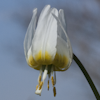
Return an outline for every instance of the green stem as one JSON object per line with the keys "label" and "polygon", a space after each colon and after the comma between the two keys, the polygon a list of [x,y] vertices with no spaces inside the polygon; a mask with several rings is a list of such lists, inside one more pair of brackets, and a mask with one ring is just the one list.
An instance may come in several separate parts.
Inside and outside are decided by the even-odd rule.
{"label": "green stem", "polygon": [[88,73],[80,61],[75,55],[76,54],[73,54],[73,58],[74,60],[80,68],[88,82],[97,100],[100,100],[99,92],[97,90],[93,82]]}

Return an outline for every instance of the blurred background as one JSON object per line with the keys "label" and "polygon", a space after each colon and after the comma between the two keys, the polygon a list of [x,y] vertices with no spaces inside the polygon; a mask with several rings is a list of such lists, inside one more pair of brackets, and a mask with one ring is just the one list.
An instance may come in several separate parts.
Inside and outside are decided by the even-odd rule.
{"label": "blurred background", "polygon": [[37,80],[39,73],[39,71],[37,71],[31,68],[27,65],[24,53],[23,44],[25,34],[30,21],[32,16],[32,12],[34,8],[38,8],[38,16],[42,8],[46,5],[50,3],[51,7],[55,7],[58,9],[64,9],[67,25],[67,32],[70,39],[72,45],[73,51],[77,56],[83,64],[91,77],[99,92],[100,94],[100,0],[0,0],[0,100],[54,100],[96,100],[96,99],[88,83],[83,74],[79,68],[73,60],[72,64],[68,70],[64,72],[57,72],[57,82],[56,86],[57,92],[57,96],[53,98],[53,89],[51,83],[50,84],[50,89],[48,93],[47,88],[47,80],[45,81],[42,93],[42,96],[35,95],[35,89],[37,84]]}

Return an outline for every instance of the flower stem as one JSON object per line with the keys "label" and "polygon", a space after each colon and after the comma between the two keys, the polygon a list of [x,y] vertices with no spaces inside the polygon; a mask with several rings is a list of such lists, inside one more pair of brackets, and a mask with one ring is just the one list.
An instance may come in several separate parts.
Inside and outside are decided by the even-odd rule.
{"label": "flower stem", "polygon": [[88,82],[97,100],[100,100],[99,92],[97,90],[93,82],[88,73],[80,61],[76,56],[77,55],[73,54],[73,58],[74,60],[80,68]]}

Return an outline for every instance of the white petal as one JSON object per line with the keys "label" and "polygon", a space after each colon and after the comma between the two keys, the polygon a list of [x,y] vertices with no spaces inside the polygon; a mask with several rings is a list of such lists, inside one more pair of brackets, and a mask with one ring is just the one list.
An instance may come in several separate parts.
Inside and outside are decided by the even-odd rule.
{"label": "white petal", "polygon": [[[58,18],[60,21],[65,31],[67,31],[66,26],[65,18],[64,17],[64,13],[63,9],[60,9],[59,12]],[[58,32],[59,36],[63,38],[65,41],[67,40],[65,35],[60,25],[58,23]]]}
{"label": "white petal", "polygon": [[46,5],[41,12],[38,22],[38,25],[43,22],[44,19],[45,21],[45,17],[46,17],[50,10],[50,5]]}
{"label": "white petal", "polygon": [[[69,50],[69,55],[72,60],[73,57],[72,48],[68,37],[66,31],[63,26],[61,22],[58,17],[53,14],[53,15],[57,21],[57,22],[61,28],[62,30],[62,34],[61,32],[62,35],[60,36],[64,35],[65,34],[65,36],[67,40],[66,39],[67,44],[66,44]],[[63,33],[64,33],[64,34],[63,34]]]}
{"label": "white petal", "polygon": [[64,17],[64,13],[63,9],[60,9],[59,12],[59,16],[58,17],[61,22],[63,27],[64,27],[65,31],[67,31],[66,26],[65,18]]}
{"label": "white petal", "polygon": [[24,41],[24,49],[25,55],[27,58],[27,54],[30,47],[31,47],[32,41],[34,34],[36,25],[37,17],[37,8],[33,10],[33,15],[27,30]]}
{"label": "white petal", "polygon": [[37,64],[32,55],[31,47],[30,47],[27,54],[26,60],[29,66],[37,70],[40,70],[42,66]]}
{"label": "white petal", "polygon": [[[69,67],[72,61],[72,58],[70,57],[70,50],[68,44],[60,37],[59,36],[57,37],[57,53],[54,60],[55,70],[58,70],[59,71],[62,70],[62,71],[67,70]],[[57,69],[56,69],[57,68]],[[58,69],[59,69],[59,70]]]}
{"label": "white petal", "polygon": [[[32,42],[32,50],[33,56],[37,62],[36,55],[40,52],[42,52],[38,55],[40,56],[41,54],[41,59],[45,60],[43,61],[53,59],[56,53],[57,36],[57,23],[56,19],[52,16],[52,13],[57,16],[58,16],[58,12],[57,9],[53,8],[54,9],[50,9],[50,6],[46,6],[43,10],[41,15],[40,16],[36,31]],[[49,58],[46,59],[46,54]]]}

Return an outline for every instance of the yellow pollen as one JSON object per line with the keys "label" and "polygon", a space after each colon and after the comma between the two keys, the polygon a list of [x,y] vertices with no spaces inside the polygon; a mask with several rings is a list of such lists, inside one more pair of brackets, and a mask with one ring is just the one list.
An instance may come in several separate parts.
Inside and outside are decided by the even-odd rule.
{"label": "yellow pollen", "polygon": [[[32,55],[29,56],[28,61],[28,65],[33,68],[37,70],[40,70],[42,64],[43,65],[48,65],[52,64],[56,67],[62,69],[66,67],[68,65],[69,61],[68,57],[65,55],[61,55],[58,53],[57,52],[55,56],[53,60],[52,57],[46,50],[44,54],[43,55],[42,50],[40,50],[35,56],[35,57],[34,59]],[[55,71],[59,71],[57,68]]]}
{"label": "yellow pollen", "polygon": [[[53,61],[53,65],[56,67],[61,68],[63,68],[67,66],[69,61],[67,57],[68,56],[63,55],[59,55],[57,52]],[[56,69],[56,71],[57,71],[57,70]]]}
{"label": "yellow pollen", "polygon": [[47,87],[49,91],[49,79],[48,81],[48,84]]}
{"label": "yellow pollen", "polygon": [[39,76],[39,82],[41,82],[41,76]]}
{"label": "yellow pollen", "polygon": [[35,60],[31,54],[28,59],[28,65],[33,68],[37,70],[40,70],[41,66],[41,65],[38,64]]}
{"label": "yellow pollen", "polygon": [[56,88],[55,87],[53,88],[54,98],[56,95]]}
{"label": "yellow pollen", "polygon": [[41,50],[35,55],[35,59],[37,63],[43,65],[47,65],[52,64],[52,60],[53,61],[51,56],[46,50],[44,54],[43,54]]}
{"label": "yellow pollen", "polygon": [[52,86],[54,86],[54,79],[52,75],[51,79],[52,83]]}
{"label": "yellow pollen", "polygon": [[40,91],[43,85],[43,82],[41,81],[39,85],[39,89]]}
{"label": "yellow pollen", "polygon": [[39,87],[41,82],[42,81],[39,81]]}
{"label": "yellow pollen", "polygon": [[36,91],[38,88],[38,84],[36,87]]}
{"label": "yellow pollen", "polygon": [[28,64],[30,67],[37,66],[37,64],[32,55],[30,55],[28,59]]}

